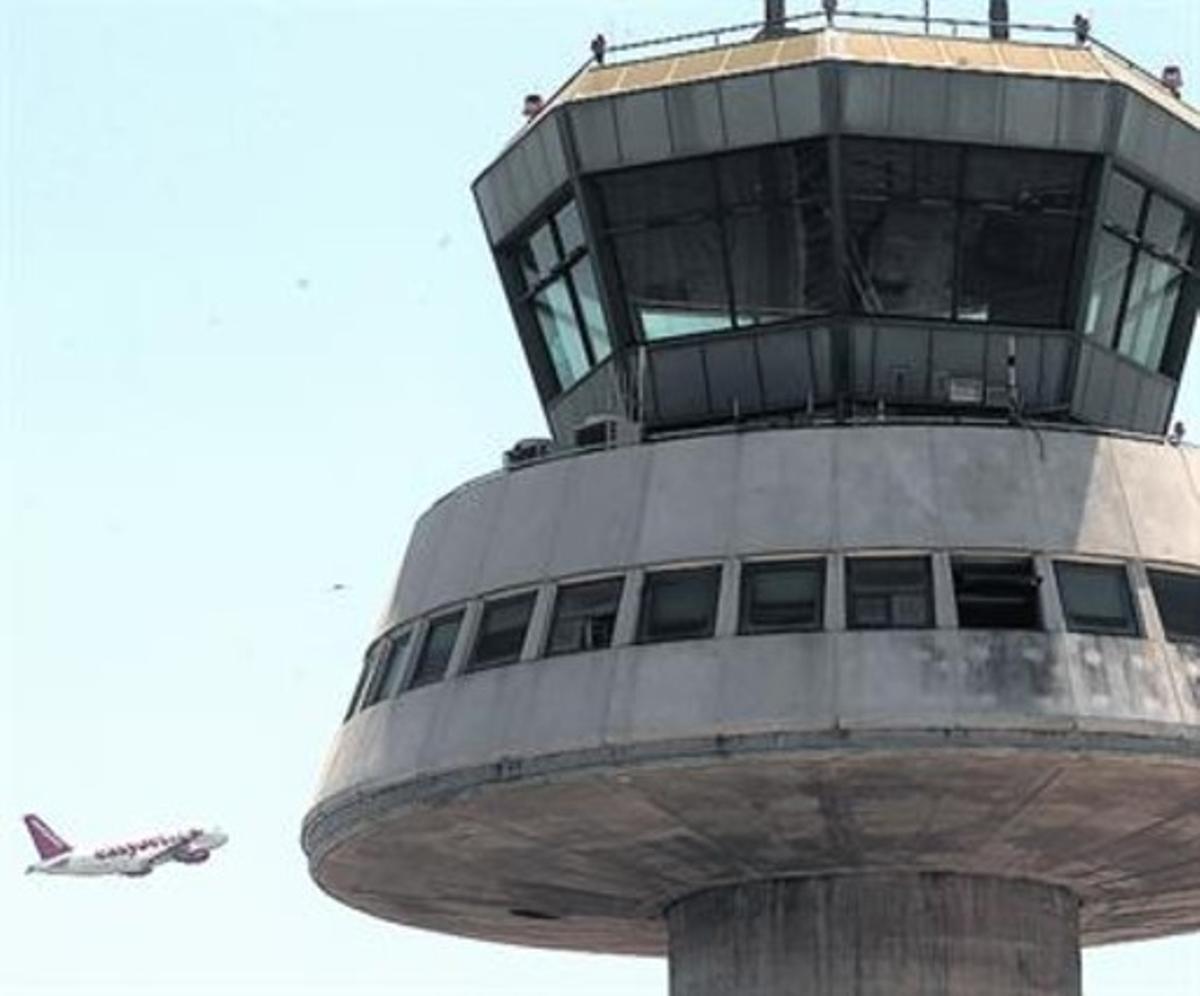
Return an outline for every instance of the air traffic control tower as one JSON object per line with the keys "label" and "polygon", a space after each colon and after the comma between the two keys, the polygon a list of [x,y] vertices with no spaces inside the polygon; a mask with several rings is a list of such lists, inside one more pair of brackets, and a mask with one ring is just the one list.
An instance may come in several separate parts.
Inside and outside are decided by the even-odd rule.
{"label": "air traffic control tower", "polygon": [[419,521],[302,833],[313,877],[334,898],[385,920],[473,938],[591,952],[669,955],[673,996],[1078,996],[1080,947],[1200,930],[1200,451],[1180,441],[1171,416],[1200,298],[1200,113],[1087,34],[882,21],[819,12],[782,21],[776,3],[765,27],[601,55],[543,104],[473,188],[551,434],[509,451],[503,469],[443,496]]}

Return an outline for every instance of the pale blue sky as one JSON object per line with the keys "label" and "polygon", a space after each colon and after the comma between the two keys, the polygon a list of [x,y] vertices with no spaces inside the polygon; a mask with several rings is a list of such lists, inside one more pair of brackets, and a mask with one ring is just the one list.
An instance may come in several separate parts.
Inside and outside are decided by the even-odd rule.
{"label": "pale blue sky", "polygon": [[[389,993],[666,996],[666,969],[658,962],[555,955],[444,938],[385,925],[337,905],[310,884],[296,838],[323,752],[335,730],[415,516],[445,490],[497,465],[501,449],[543,427],[467,187],[516,127],[524,93],[551,90],[581,61],[596,30],[614,41],[754,18],[761,1],[315,2],[311,0],[0,0],[0,333],[3,337],[0,563],[0,993],[104,996]],[[31,853],[17,815],[37,810],[68,838],[92,842],[207,820],[222,823],[233,842],[205,867],[167,867],[146,880],[60,880],[20,875]],[[1097,32],[1150,66],[1178,61],[1200,91],[1200,8],[1189,0],[1093,5]],[[1086,996],[1180,995],[1200,992],[1200,936],[1087,954]],[[1074,2],[1012,2],[1014,16],[1070,21]],[[1179,414],[1200,429],[1200,395],[1194,374]],[[985,2],[934,2],[935,12],[979,14]]]}

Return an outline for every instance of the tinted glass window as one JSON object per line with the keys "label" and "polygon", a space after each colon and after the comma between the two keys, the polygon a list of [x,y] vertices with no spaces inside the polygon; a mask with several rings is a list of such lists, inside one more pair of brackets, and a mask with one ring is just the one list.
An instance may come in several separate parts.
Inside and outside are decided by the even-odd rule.
{"label": "tinted glass window", "polygon": [[955,216],[953,207],[901,201],[855,201],[849,205],[848,251],[850,258],[850,277],[860,307],[865,313],[951,318],[955,231]]}
{"label": "tinted glass window", "polygon": [[535,599],[535,592],[529,592],[520,595],[488,602],[484,606],[468,670],[473,671],[510,664],[519,660]]}
{"label": "tinted glass window", "polygon": [[531,287],[547,275],[559,261],[559,256],[550,224],[544,224],[522,245],[519,254],[522,270],[527,286]]}
{"label": "tinted glass window", "polygon": [[899,628],[928,628],[933,626],[933,611],[931,569],[928,557],[908,558],[872,558],[850,559],[846,562],[847,614],[849,629]]}
{"label": "tinted glass window", "polygon": [[591,260],[584,257],[571,268],[571,275],[579,302],[593,357],[597,364],[602,361],[612,353],[608,328],[600,302],[599,293]]}
{"label": "tinted glass window", "polygon": [[554,655],[604,649],[611,645],[623,583],[622,577],[561,586],[557,594],[546,655]]}
{"label": "tinted glass window", "polygon": [[1168,639],[1178,641],[1200,641],[1200,575],[1151,569],[1148,573],[1164,629]]}
{"label": "tinted glass window", "polygon": [[957,195],[960,150],[954,146],[907,142],[894,142],[860,139],[845,139],[842,146],[844,183],[847,193],[852,196],[949,200]]}
{"label": "tinted glass window", "polygon": [[953,558],[952,569],[960,628],[1011,629],[1041,629],[1041,617],[1039,599],[1039,582],[1032,559],[1027,558]]}
{"label": "tinted glass window", "polygon": [[344,715],[343,722],[348,721],[357,711],[372,670],[372,660],[368,659],[363,665],[353,693]]}
{"label": "tinted glass window", "polygon": [[1119,346],[1120,352],[1146,367],[1155,370],[1159,368],[1174,315],[1177,301],[1184,279],[1184,271],[1147,253],[1140,253],[1128,299]]}
{"label": "tinted glass window", "polygon": [[1077,224],[1075,217],[1034,212],[979,208],[965,210],[962,221],[961,287],[958,317],[963,320],[989,321],[1016,324],[1054,325],[1065,323],[1064,311],[1073,262]]}
{"label": "tinted glass window", "polygon": [[564,253],[570,255],[574,250],[584,246],[585,242],[582,224],[575,201],[571,201],[555,216],[555,221]]}
{"label": "tinted glass window", "polygon": [[407,631],[386,641],[381,651],[381,662],[379,678],[370,691],[368,699],[364,703],[364,707],[395,695],[403,675],[404,655],[410,640],[411,632]]}
{"label": "tinted glass window", "polygon": [[739,632],[748,634],[820,629],[822,624],[824,581],[824,562],[819,560],[777,563],[749,563],[742,566]]}
{"label": "tinted glass window", "polygon": [[462,618],[462,610],[431,621],[407,686],[411,689],[438,682],[444,677],[455,645]]}
{"label": "tinted glass window", "polygon": [[711,637],[714,633],[720,575],[719,566],[695,569],[651,573],[646,575],[642,595],[638,639],[642,642],[657,642]]}
{"label": "tinted glass window", "polygon": [[716,192],[711,161],[702,160],[685,163],[677,163],[609,174],[599,181],[608,227],[621,227],[713,214],[716,208]]}
{"label": "tinted glass window", "polygon": [[1019,210],[1055,210],[1072,212],[1079,209],[1084,201],[1087,161],[1083,157],[1005,149],[971,149],[967,155],[964,191],[965,199],[1000,205]]}
{"label": "tinted glass window", "polygon": [[369,673],[360,704],[358,709],[365,709],[379,700],[383,684],[386,680],[390,664],[389,643],[386,637],[378,641],[370,650],[368,656],[368,665]]}
{"label": "tinted glass window", "polygon": [[725,229],[738,325],[754,325],[794,316],[829,311],[833,298],[832,232],[826,203],[811,202],[806,204],[779,205],[767,210],[734,215],[727,219]]}
{"label": "tinted glass window", "polygon": [[1114,172],[1109,179],[1103,215],[1104,221],[1111,224],[1127,233],[1133,234],[1138,230],[1145,191],[1144,187],[1122,174]]}
{"label": "tinted glass window", "polygon": [[1159,251],[1185,263],[1190,253],[1193,230],[1184,211],[1172,203],[1157,195],[1152,195],[1143,233],[1144,240]]}
{"label": "tinted glass window", "polygon": [[707,222],[646,230],[617,237],[615,247],[630,311],[643,338],[654,340],[723,328],[730,326],[730,302],[717,225]]}
{"label": "tinted glass window", "polygon": [[1126,572],[1124,566],[1061,562],[1056,562],[1055,569],[1067,627],[1070,631],[1135,636],[1140,634]]}
{"label": "tinted glass window", "polygon": [[585,375],[590,367],[568,288],[565,281],[558,280],[548,286],[533,298],[534,310],[546,349],[551,360],[561,388],[566,389]]}
{"label": "tinted glass window", "polygon": [[790,201],[826,198],[828,190],[826,149],[824,143],[795,147],[772,147],[724,156],[718,162],[721,198],[725,206],[731,207],[786,203]]}
{"label": "tinted glass window", "polygon": [[1131,245],[1112,233],[1105,231],[1100,234],[1090,285],[1085,330],[1100,345],[1111,347],[1115,341],[1120,307],[1128,277],[1134,251]]}

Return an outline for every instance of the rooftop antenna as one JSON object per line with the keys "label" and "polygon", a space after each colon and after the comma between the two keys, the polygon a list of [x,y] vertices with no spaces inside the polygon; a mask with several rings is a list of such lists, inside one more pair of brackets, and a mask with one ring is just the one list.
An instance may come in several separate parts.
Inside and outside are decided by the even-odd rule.
{"label": "rooftop antenna", "polygon": [[777,37],[787,33],[786,20],[786,0],[765,0],[764,27],[759,37]]}
{"label": "rooftop antenna", "polygon": [[931,8],[930,0],[923,0],[923,12],[924,30],[927,35],[931,33],[931,26],[930,22],[931,12],[930,6]]}
{"label": "rooftop antenna", "polygon": [[1009,6],[1007,0],[990,0],[989,11],[989,32],[991,39],[1005,41],[1009,40]]}

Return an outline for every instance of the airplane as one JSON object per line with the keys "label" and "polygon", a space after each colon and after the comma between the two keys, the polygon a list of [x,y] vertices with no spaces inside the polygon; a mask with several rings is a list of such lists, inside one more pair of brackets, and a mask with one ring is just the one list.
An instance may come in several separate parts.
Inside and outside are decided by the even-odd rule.
{"label": "airplane", "polygon": [[94,849],[89,853],[78,853],[35,814],[26,814],[23,820],[41,860],[26,867],[26,874],[37,873],[60,875],[93,876],[117,874],[129,877],[147,876],[160,864],[173,861],[189,864],[206,862],[212,851],[228,842],[228,835],[218,828],[203,829],[197,828]]}

